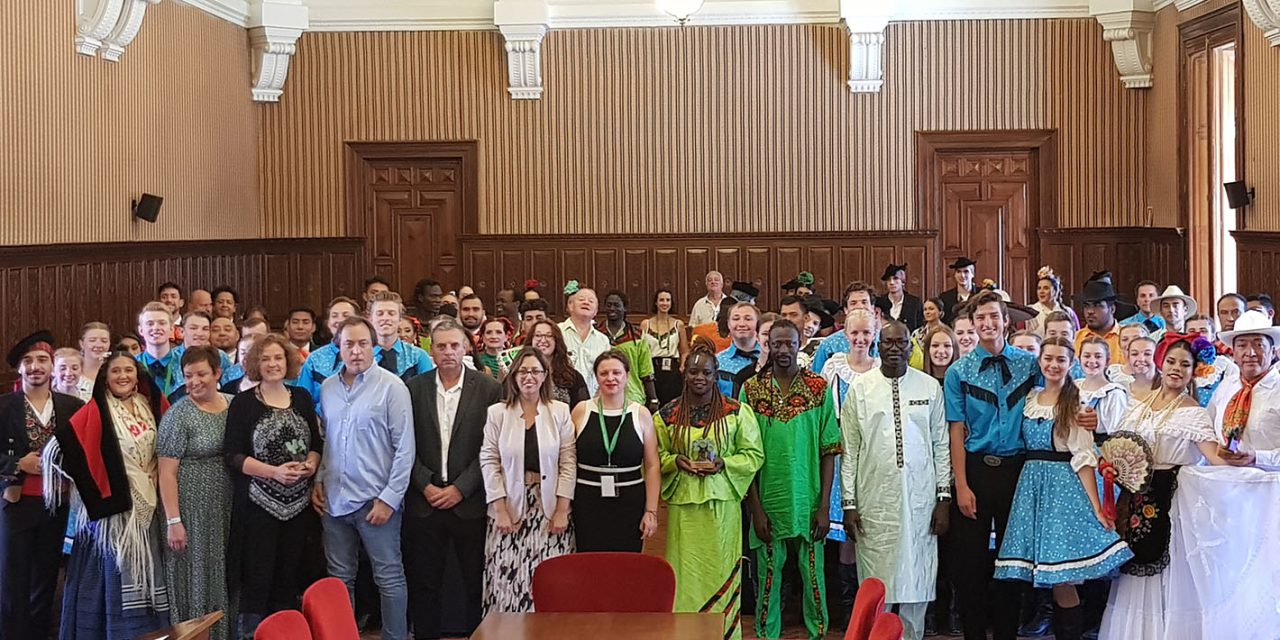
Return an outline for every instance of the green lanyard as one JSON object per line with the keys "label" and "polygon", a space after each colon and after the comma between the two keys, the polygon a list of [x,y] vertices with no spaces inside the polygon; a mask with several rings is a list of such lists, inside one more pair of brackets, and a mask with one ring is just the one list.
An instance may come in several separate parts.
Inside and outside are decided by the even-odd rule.
{"label": "green lanyard", "polygon": [[[616,447],[623,426],[621,422],[611,439],[608,433],[603,411],[602,400],[597,398],[597,415],[602,437],[603,444],[607,455],[607,467],[613,467],[612,460],[612,454]],[[624,403],[623,411],[624,421],[626,413],[627,407]]]}

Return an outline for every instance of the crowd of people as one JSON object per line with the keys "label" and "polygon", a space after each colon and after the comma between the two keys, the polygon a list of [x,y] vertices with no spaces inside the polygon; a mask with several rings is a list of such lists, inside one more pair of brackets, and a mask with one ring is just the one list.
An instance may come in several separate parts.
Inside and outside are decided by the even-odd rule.
{"label": "crowd of people", "polygon": [[[1140,282],[1132,304],[1120,299],[1107,272],[1095,273],[1068,305],[1058,276],[1047,266],[1037,273],[1036,301],[1017,305],[993,282],[975,283],[975,262],[962,257],[948,266],[956,286],[924,300],[906,291],[907,265],[887,265],[880,286],[851,282],[837,301],[824,297],[806,272],[784,284],[777,310],[760,310],[758,286],[710,272],[685,322],[671,289],[654,291],[649,315],[636,325],[629,296],[571,281],[563,288],[565,317],[557,324],[538,282],[500,292],[490,306],[467,286],[452,292],[430,277],[417,282],[408,305],[381,277],[366,280],[362,300],[337,296],[321,314],[303,307],[273,319],[226,286],[207,291],[164,282],[130,328],[86,321],[76,345],[60,345],[48,331],[36,331],[13,346],[6,359],[19,375],[14,392],[0,397],[0,424],[10,443],[0,454],[0,638],[130,638],[219,609],[228,613],[213,638],[250,638],[265,615],[296,606],[303,586],[325,574],[341,578],[388,640],[437,638],[447,631],[471,632],[486,613],[532,611],[531,575],[542,560],[578,551],[641,551],[665,513],[666,557],[676,574],[676,611],[720,613],[726,638],[741,637],[744,612],[761,638],[779,638],[784,606],[798,606],[810,638],[844,626],[860,581],[880,578],[909,639],[940,632],[973,640],[1052,632],[1057,639],[1164,640],[1171,636],[1169,541],[1180,525],[1171,512],[1180,467],[1280,467],[1280,378],[1273,304],[1267,295],[1226,294],[1206,313],[1175,285]],[[462,609],[445,611],[446,566],[458,566]],[[60,621],[52,620],[62,556],[67,556]],[[1123,480],[1145,467],[1141,483]]]}

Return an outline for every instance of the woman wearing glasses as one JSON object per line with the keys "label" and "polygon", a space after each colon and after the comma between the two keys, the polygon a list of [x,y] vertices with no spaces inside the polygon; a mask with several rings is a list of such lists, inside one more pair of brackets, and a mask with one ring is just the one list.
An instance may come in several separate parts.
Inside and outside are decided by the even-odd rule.
{"label": "woman wearing glasses", "polygon": [[527,346],[516,356],[503,383],[504,401],[489,407],[480,459],[488,506],[489,520],[485,546],[484,612],[532,612],[531,578],[535,567],[543,560],[573,552],[574,543],[568,519],[577,473],[574,431],[569,406],[554,399],[547,358],[539,351]]}

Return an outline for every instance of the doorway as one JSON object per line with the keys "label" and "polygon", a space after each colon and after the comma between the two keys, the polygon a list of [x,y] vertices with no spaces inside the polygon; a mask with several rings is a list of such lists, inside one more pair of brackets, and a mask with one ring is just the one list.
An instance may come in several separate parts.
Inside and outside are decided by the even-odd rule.
{"label": "doorway", "polygon": [[1238,212],[1229,207],[1222,184],[1243,178],[1243,139],[1240,135],[1243,115],[1243,50],[1241,46],[1242,22],[1239,6],[1232,6],[1180,26],[1180,88],[1182,191],[1182,218],[1188,234],[1191,295],[1204,304],[1211,304],[1222,294],[1237,291],[1237,260],[1235,243],[1231,232],[1241,227]]}
{"label": "doorway", "polygon": [[970,132],[921,132],[917,134],[918,217],[921,228],[938,230],[939,255],[938,281],[944,289],[955,286],[945,266],[962,255],[977,261],[975,281],[994,280],[1018,304],[1034,299],[1034,275],[1039,265],[1035,232],[1042,219],[1053,220],[1056,155],[1056,133],[1044,130]]}
{"label": "doorway", "polygon": [[476,144],[472,142],[426,143],[353,142],[347,144],[347,235],[364,238],[364,250],[360,260],[365,276],[378,275],[388,280],[409,306],[413,304],[413,289],[418,280],[430,276],[440,281],[446,290],[456,290],[463,282],[460,241],[463,234],[476,232],[477,208]]}

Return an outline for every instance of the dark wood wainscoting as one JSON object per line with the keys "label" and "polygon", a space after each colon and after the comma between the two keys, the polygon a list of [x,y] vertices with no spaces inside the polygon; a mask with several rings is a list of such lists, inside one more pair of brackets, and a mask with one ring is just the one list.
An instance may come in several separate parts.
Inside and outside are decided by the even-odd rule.
{"label": "dark wood wainscoting", "polygon": [[1094,271],[1111,270],[1117,293],[1131,301],[1137,282],[1151,278],[1162,284],[1175,283],[1186,289],[1188,274],[1186,259],[1185,239],[1180,230],[1172,228],[1116,227],[1112,228],[1075,228],[1041,229],[1039,233],[1041,263],[1051,265],[1062,277],[1065,295],[1073,296],[1081,290],[1084,283]]}
{"label": "dark wood wainscoting", "polygon": [[934,231],[891,232],[893,231],[779,235],[771,234],[638,236],[515,236],[484,235],[463,237],[463,274],[484,300],[493,300],[497,291],[505,287],[520,289],[527,278],[536,278],[557,314],[563,306],[560,292],[566,280],[575,279],[601,292],[619,288],[630,296],[632,311],[647,314],[654,290],[666,287],[676,291],[678,313],[687,313],[694,300],[705,294],[703,279],[710,269],[720,270],[727,280],[748,280],[761,288],[760,305],[775,310],[781,295],[779,285],[804,270],[814,273],[817,291],[837,299],[849,281],[862,279],[879,287],[879,278],[888,262],[908,263],[909,291],[934,292],[938,287]]}
{"label": "dark wood wainscoting", "polygon": [[1237,290],[1246,294],[1267,293],[1274,297],[1280,296],[1280,255],[1280,232],[1248,231],[1233,231],[1237,248]]}
{"label": "dark wood wainscoting", "polygon": [[306,305],[319,311],[335,295],[358,295],[365,274],[357,259],[364,240],[358,239],[238,240],[0,247],[0,297],[8,311],[0,320],[0,345],[6,346],[36,328],[51,329],[61,344],[72,345],[83,322],[94,320],[106,321],[115,331],[134,330],[136,313],[142,305],[154,298],[157,285],[168,280],[179,283],[185,290],[230,285],[242,295],[242,306],[265,305],[274,324],[293,306]]}

